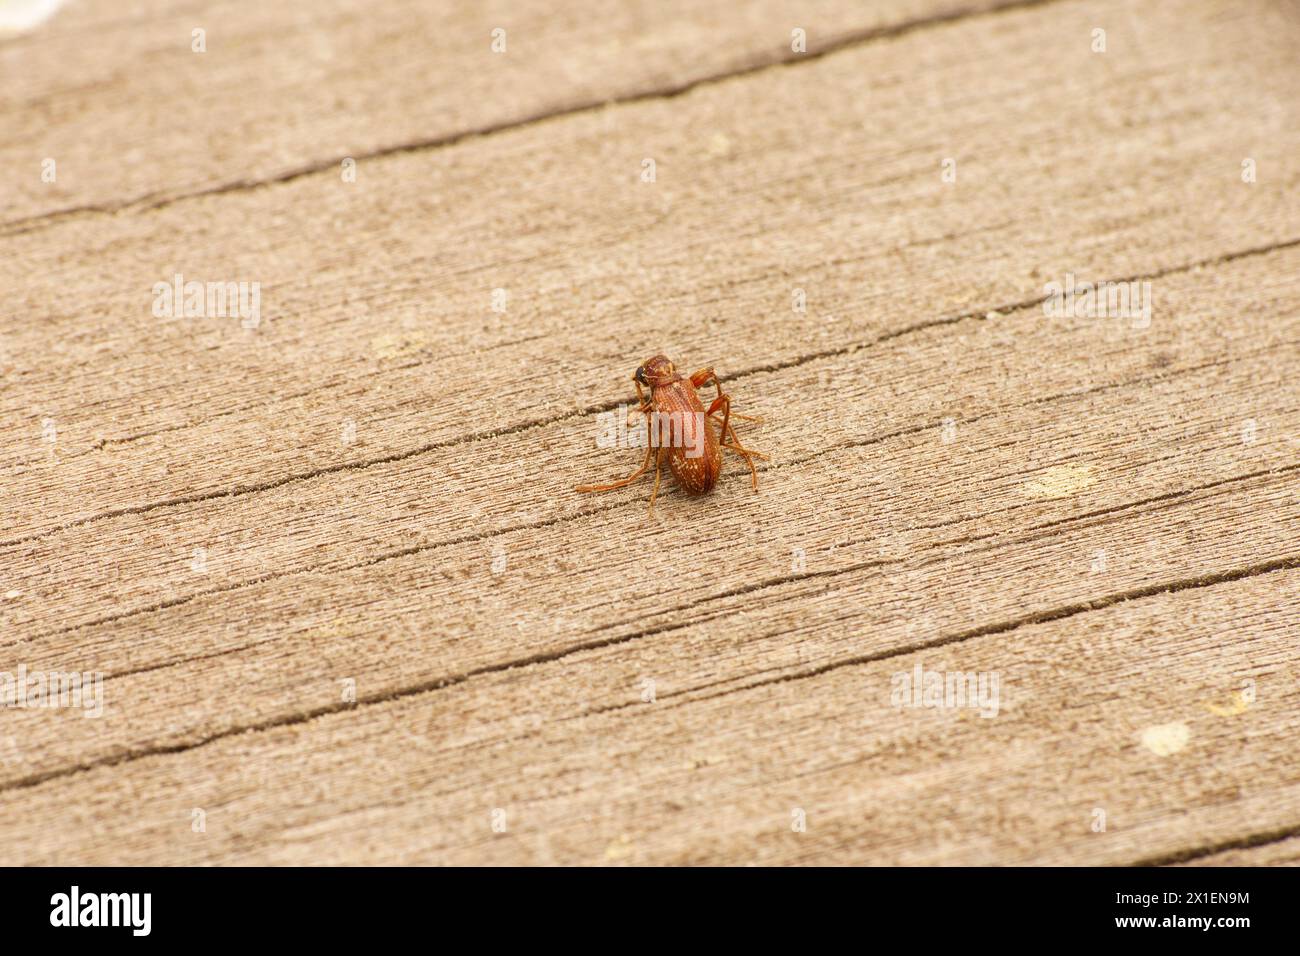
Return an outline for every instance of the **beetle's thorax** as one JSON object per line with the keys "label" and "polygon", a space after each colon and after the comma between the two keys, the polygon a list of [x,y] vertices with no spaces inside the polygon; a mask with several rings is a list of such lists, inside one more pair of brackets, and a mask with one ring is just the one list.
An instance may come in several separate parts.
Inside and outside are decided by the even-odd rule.
{"label": "beetle's thorax", "polygon": [[649,359],[638,368],[634,376],[641,384],[654,388],[668,385],[682,380],[682,376],[678,373],[674,364],[664,355],[660,354]]}
{"label": "beetle's thorax", "polygon": [[676,391],[680,390],[682,383],[686,382],[685,376],[674,373],[669,376],[649,381],[648,383],[652,394],[660,393],[666,390],[671,390]]}

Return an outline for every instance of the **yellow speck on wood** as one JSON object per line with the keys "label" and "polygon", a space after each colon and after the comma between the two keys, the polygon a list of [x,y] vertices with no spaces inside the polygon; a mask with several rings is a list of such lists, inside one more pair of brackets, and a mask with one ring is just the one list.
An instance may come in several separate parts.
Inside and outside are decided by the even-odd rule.
{"label": "yellow speck on wood", "polygon": [[1023,487],[1026,494],[1034,498],[1051,499],[1070,496],[1094,484],[1096,480],[1090,467],[1085,465],[1064,465],[1047,468],[1036,477],[1026,481]]}
{"label": "yellow speck on wood", "polygon": [[1250,701],[1245,692],[1238,691],[1224,704],[1212,701],[1206,703],[1205,708],[1214,715],[1222,717],[1230,717],[1239,715],[1249,709]]}
{"label": "yellow speck on wood", "polygon": [[1190,730],[1185,723],[1178,722],[1159,725],[1146,728],[1141,735],[1141,741],[1144,746],[1153,753],[1162,757],[1171,755],[1180,751],[1185,748],[1190,738]]}
{"label": "yellow speck on wood", "polygon": [[619,838],[611,843],[605,850],[605,858],[610,861],[616,861],[625,859],[631,856],[635,851],[635,847],[632,842],[630,836],[626,834],[622,834]]}
{"label": "yellow speck on wood", "polygon": [[725,134],[719,133],[715,133],[710,140],[708,146],[708,151],[710,155],[717,157],[721,157],[729,155],[731,151],[731,142]]}

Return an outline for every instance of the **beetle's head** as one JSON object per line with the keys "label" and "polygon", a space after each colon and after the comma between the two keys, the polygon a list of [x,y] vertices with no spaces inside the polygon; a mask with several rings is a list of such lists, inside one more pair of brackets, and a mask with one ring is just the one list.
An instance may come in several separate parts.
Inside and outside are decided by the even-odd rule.
{"label": "beetle's head", "polygon": [[661,354],[648,359],[636,371],[633,378],[642,385],[653,388],[678,380],[678,376],[674,364],[665,356]]}

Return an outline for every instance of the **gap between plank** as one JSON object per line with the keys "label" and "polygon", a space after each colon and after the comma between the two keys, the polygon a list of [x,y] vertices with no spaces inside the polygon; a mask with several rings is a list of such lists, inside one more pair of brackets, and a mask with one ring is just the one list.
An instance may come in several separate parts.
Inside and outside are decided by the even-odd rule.
{"label": "gap between plank", "polygon": [[[742,586],[705,597],[688,606],[681,606],[658,612],[658,616],[694,609],[703,604],[796,582],[841,576],[876,567],[883,567],[904,563],[905,558],[872,560],[840,568],[786,575]],[[1106,515],[1156,502],[1170,502],[1202,491],[1259,477],[1300,470],[1298,465],[1272,471],[1260,471],[1212,482],[1206,485],[1128,503],[1066,519],[1030,526],[1021,537],[1008,543],[1024,543],[1036,540],[1032,532],[1070,522]],[[548,653],[548,660],[557,660],[581,652],[635,641],[705,622],[727,615],[725,610],[717,614],[694,618],[690,622],[665,624],[627,634],[584,641]],[[209,653],[173,659],[150,665],[106,675],[105,681],[143,674],[248,651],[283,639],[277,636]],[[959,547],[999,536],[995,532],[983,535],[938,541],[925,548],[926,553],[955,545]],[[526,666],[540,661],[530,658],[488,666],[508,669],[512,666]],[[592,635],[602,634],[632,622],[623,621],[585,632]],[[122,615],[114,620],[137,613],[149,613],[160,608],[148,608]],[[942,558],[917,564],[919,568],[929,567]],[[73,626],[66,630],[75,630],[91,624]]]}
{"label": "gap between plank", "polygon": [[[264,407],[261,402],[232,407],[194,420],[119,437],[101,438],[81,450],[59,456],[60,464],[92,454],[106,447],[124,445],[166,434],[202,427],[217,420]],[[324,383],[275,397],[275,403],[286,403],[332,389],[369,382],[388,374],[418,368],[431,363],[423,360],[387,364],[382,368],[353,376],[341,375]],[[546,333],[537,333],[479,348],[471,352],[449,352],[442,358],[459,358],[471,353],[476,356],[546,338]],[[24,468],[41,463],[42,459],[38,456],[15,461],[5,466],[5,470]],[[10,542],[0,542],[1,547]]]}
{"label": "gap between plank", "polygon": [[1219,842],[1202,847],[1189,848],[1139,860],[1129,865],[1143,867],[1168,866],[1200,859],[1233,850],[1250,849],[1283,841],[1300,835],[1300,824],[1282,827]]}
{"label": "gap between plank", "polygon": [[[14,647],[49,637],[113,623],[129,618],[177,607],[205,597],[228,593],[271,581],[299,575],[343,573],[422,553],[486,540],[522,531],[537,530],[617,510],[639,502],[629,499],[575,511],[564,515],[382,552],[348,564],[324,564],[269,572],[220,587],[194,592],[164,601],[44,632],[4,644],[0,648]],[[1233,359],[1205,363],[1174,371],[1040,398],[966,419],[964,423],[969,424],[1036,405],[1173,379],[1180,374],[1231,363]],[[934,427],[933,423],[921,423],[888,433],[832,444],[800,458],[767,463],[757,469],[764,474],[802,465],[834,453],[877,445],[899,437],[917,434]],[[1123,503],[1091,514],[1122,510],[1139,504],[1180,498],[1221,484],[1250,479],[1265,474],[1285,473],[1293,467],[1284,467],[1235,476],[1205,485],[1168,493],[1134,503]],[[974,536],[939,543],[943,545],[969,543],[982,537]],[[738,472],[721,479],[733,482],[744,477],[744,472]],[[1067,523],[1078,518],[1054,520],[1051,525]],[[1237,360],[1257,355],[1259,350],[1238,356]],[[923,526],[908,530],[934,530],[932,526]]]}
{"label": "gap between plank", "polygon": [[[995,532],[937,541],[925,548],[926,553],[954,546],[960,547],[991,539],[999,539],[999,543],[1023,544],[1045,539],[1033,532],[1079,522],[1157,503],[1172,503],[1188,496],[1229,484],[1300,470],[1299,464],[1278,469],[1259,471],[1218,480],[1207,484],[1151,497],[1027,527],[1019,538],[1008,538]],[[903,563],[903,558],[872,561],[820,571],[786,575],[707,596],[692,603],[654,612],[659,617],[692,610],[705,603],[756,592],[767,588],[810,579],[838,577],[875,567]],[[661,625],[629,635],[624,639],[632,640],[680,629],[711,620],[718,615],[707,617],[697,617],[686,623]],[[596,634],[634,622],[622,621],[586,633]],[[931,527],[940,527],[973,519],[958,519],[954,522],[940,523]],[[869,539],[844,543],[845,548],[864,543]],[[923,561],[916,566],[924,569],[937,561]],[[924,525],[905,529],[904,534],[924,529]],[[995,511],[975,516],[985,518],[1000,512]],[[664,698],[678,695],[670,693],[660,696]],[[1086,528],[1094,525],[1083,524],[1078,527]]]}
{"label": "gap between plank", "polygon": [[[678,706],[727,696],[766,686],[796,681],[819,676],[846,667],[852,667],[964,642],[972,639],[1011,632],[1022,627],[1057,621],[1095,610],[1101,610],[1122,602],[1236,581],[1268,573],[1300,567],[1300,554],[1256,564],[1243,569],[1197,576],[1133,589],[1114,595],[1077,603],[896,648],[848,658],[800,671],[742,685],[712,694],[686,697]],[[622,709],[636,704],[622,704],[606,710]],[[689,690],[676,695],[661,695],[660,698],[689,695]]]}
{"label": "gap between plank", "polygon": [[[97,769],[112,767],[154,756],[164,756],[188,752],[231,737],[303,724],[336,713],[408,699],[466,682],[473,677],[535,663],[544,663],[565,655],[553,653],[506,664],[492,665],[452,677],[437,679],[387,693],[359,698],[355,703],[334,703],[293,715],[227,729],[187,743],[138,748],[116,756],[103,758],[18,779],[0,788],[0,793],[21,791]],[[1107,607],[1123,601],[1217,585],[1300,566],[1300,557],[1291,557],[1232,570],[1135,589],[1089,602],[1083,602],[934,640],[915,644],[889,652],[861,656],[799,673],[757,682],[719,694],[693,697],[676,706],[682,706],[764,686],[817,676],[836,669],[885,659],[985,636],[1008,633],[1021,627],[1063,619]],[[609,708],[606,712],[632,706]]]}
{"label": "gap between plank", "polygon": [[[596,97],[479,127],[374,149],[351,157],[360,161],[451,147],[465,141],[510,131],[618,105],[680,97],[692,91],[773,68],[817,60],[845,50],[883,40],[898,38],[927,28],[1049,5],[1062,0],[1012,0],[995,6],[975,5],[892,24],[852,31],[833,37],[815,50],[801,54],[760,52],[752,55],[751,62],[731,70],[706,75],[634,93],[605,98]],[[238,179],[179,194],[151,193],[123,202],[90,203],[0,223],[0,237],[23,234],[50,227],[71,218],[157,210],[187,200],[234,192],[250,191],[284,183],[337,168],[344,156],[308,162],[261,179]]]}
{"label": "gap between plank", "polygon": [[[69,521],[49,529],[0,542],[0,548],[14,547],[94,522],[170,508],[264,492],[298,481],[305,481],[345,471],[357,471],[405,460],[436,451],[544,427],[574,418],[616,409],[626,398],[588,406],[558,415],[536,419],[393,452],[376,458],[353,462],[343,462],[262,482],[236,486],[232,488],[113,509]],[[719,377],[722,382],[731,382],[756,374],[786,370],[819,360],[847,355],[900,338],[937,328],[983,318],[992,310],[1006,316],[1042,305],[1044,296],[1037,297],[912,324],[880,335],[870,340],[804,354],[791,359],[752,367]],[[1118,284],[1157,279],[1170,275],[1223,265],[1239,260],[1300,246],[1300,237],[1263,245],[1119,279],[1107,280]]]}

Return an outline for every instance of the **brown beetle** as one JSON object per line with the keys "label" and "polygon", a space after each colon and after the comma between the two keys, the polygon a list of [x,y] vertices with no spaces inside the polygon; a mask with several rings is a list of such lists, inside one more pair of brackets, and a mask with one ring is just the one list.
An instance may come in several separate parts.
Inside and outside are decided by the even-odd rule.
{"label": "brown beetle", "polygon": [[[754,490],[758,491],[757,472],[753,459],[768,456],[742,446],[731,423],[731,417],[758,422],[756,418],[732,413],[730,399],[724,392],[712,367],[704,368],[687,377],[680,375],[671,361],[660,353],[637,368],[634,377],[639,403],[635,411],[646,415],[647,451],[642,465],[628,477],[608,484],[577,486],[578,492],[603,492],[625,487],[638,479],[649,469],[652,457],[655,461],[655,482],[650,501],[651,509],[659,489],[662,463],[666,460],[677,482],[688,494],[703,495],[713,488],[721,472],[723,447],[745,457],[751,471]],[[706,411],[696,391],[712,381],[718,395]],[[650,390],[648,400],[643,387]],[[720,411],[721,421],[715,419]]]}

